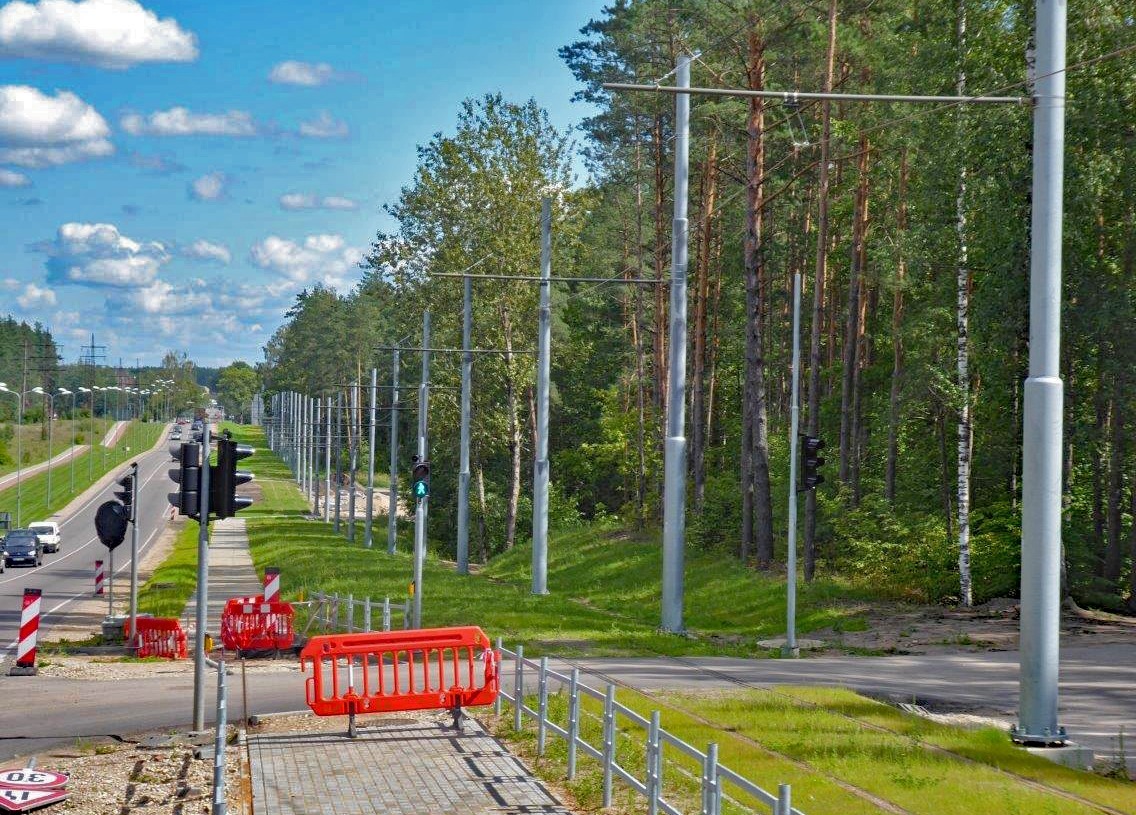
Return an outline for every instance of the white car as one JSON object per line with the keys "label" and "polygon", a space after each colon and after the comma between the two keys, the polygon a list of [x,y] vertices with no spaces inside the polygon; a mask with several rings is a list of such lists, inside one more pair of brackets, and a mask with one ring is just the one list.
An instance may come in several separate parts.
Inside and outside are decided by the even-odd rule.
{"label": "white car", "polygon": [[53,553],[58,552],[61,544],[61,537],[58,523],[53,521],[42,521],[31,523],[28,528],[36,533],[45,553]]}

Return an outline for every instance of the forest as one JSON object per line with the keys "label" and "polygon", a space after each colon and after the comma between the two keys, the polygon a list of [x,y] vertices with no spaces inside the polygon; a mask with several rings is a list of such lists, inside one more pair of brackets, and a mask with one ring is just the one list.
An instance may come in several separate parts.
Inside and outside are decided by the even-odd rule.
{"label": "forest", "polygon": [[[538,288],[528,279],[539,272],[541,197],[553,199],[553,277],[598,277],[614,282],[553,285],[551,464],[553,526],[611,520],[647,537],[660,529],[667,371],[675,100],[665,94],[609,92],[603,82],[667,83],[679,53],[693,54],[693,86],[859,93],[1021,96],[1024,104],[999,106],[876,104],[691,96],[686,434],[688,449],[687,544],[737,558],[738,567],[777,571],[785,559],[789,465],[791,280],[803,276],[801,428],[826,441],[825,483],[803,496],[799,540],[805,580],[831,573],[897,598],[968,605],[1018,593],[1023,382],[1028,362],[1033,4],[995,0],[853,0],[781,3],[764,0],[616,0],[559,51],[595,112],[576,133],[558,132],[536,100],[509,100],[492,93],[464,102],[451,129],[419,147],[417,172],[385,208],[398,228],[377,234],[357,288],[346,294],[318,286],[303,292],[267,346],[261,371],[267,391],[332,396],[370,378],[391,384],[393,345],[419,346],[423,311],[431,311],[433,347],[460,348],[462,285],[448,274],[469,271],[517,278],[474,280],[473,345],[481,350],[473,369],[471,549],[482,560],[527,540],[530,531]],[[1136,612],[1136,439],[1134,282],[1136,273],[1136,19],[1127,0],[1070,0],[1068,16],[1062,363],[1065,397],[1063,492],[1064,589],[1077,603]],[[452,555],[457,501],[459,354],[438,353],[430,362],[431,537],[440,553]],[[402,460],[413,451],[418,356],[402,354]],[[343,446],[367,437],[359,411]],[[387,418],[379,419],[378,444],[386,445]]]}

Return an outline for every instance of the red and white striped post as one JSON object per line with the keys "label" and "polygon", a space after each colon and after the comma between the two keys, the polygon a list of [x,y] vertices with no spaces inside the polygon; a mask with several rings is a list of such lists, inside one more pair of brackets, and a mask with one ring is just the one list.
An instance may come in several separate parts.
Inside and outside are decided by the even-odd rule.
{"label": "red and white striped post", "polygon": [[15,667],[9,672],[13,675],[35,675],[36,646],[41,605],[41,590],[34,588],[25,588],[23,594],[23,600]]}
{"label": "red and white striped post", "polygon": [[263,594],[265,602],[278,602],[280,593],[280,572],[279,568],[273,567],[266,567],[264,578],[264,589]]}
{"label": "red and white striped post", "polygon": [[95,560],[95,589],[94,593],[96,596],[100,596],[104,595],[105,591],[104,583],[105,577],[104,562],[101,560]]}

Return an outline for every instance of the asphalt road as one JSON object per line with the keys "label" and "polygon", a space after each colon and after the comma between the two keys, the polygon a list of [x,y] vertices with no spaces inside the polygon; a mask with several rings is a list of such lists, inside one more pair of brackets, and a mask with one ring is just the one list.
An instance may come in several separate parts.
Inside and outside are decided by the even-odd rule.
{"label": "asphalt road", "polygon": [[[63,511],[51,517],[60,520],[62,543],[59,553],[44,555],[44,565],[37,568],[9,567],[0,577],[0,666],[4,666],[15,653],[23,591],[27,587],[42,589],[41,632],[69,621],[69,609],[78,600],[93,597],[95,560],[102,560],[109,566],[109,553],[95,535],[94,517],[99,505],[113,497],[116,477],[127,471],[130,461],[123,465],[79,496]],[[168,442],[164,437],[155,448],[133,459],[139,463],[139,559],[165,529],[169,509],[168,494],[174,485],[168,478],[170,459],[167,448]],[[114,550],[114,587],[116,597],[124,597],[129,590],[130,534],[128,530],[126,541]]]}

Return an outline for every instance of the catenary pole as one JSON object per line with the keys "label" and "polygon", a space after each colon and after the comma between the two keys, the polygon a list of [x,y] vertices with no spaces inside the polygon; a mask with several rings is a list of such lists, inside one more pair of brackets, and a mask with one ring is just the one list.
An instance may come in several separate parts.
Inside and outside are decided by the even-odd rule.
{"label": "catenary pole", "polygon": [[369,412],[368,478],[368,486],[366,500],[366,510],[364,536],[364,544],[366,548],[371,548],[373,543],[372,535],[374,500],[375,460],[377,394],[377,369],[373,367],[371,371],[371,378]]}
{"label": "catenary pole", "polygon": [[469,573],[469,511],[470,455],[471,392],[472,362],[473,356],[470,352],[472,340],[472,278],[466,277],[463,282],[463,315],[460,411],[461,416],[458,486],[457,532],[457,574]]}
{"label": "catenary pole", "polygon": [[332,486],[331,452],[332,448],[332,412],[331,395],[325,397],[325,411],[326,415],[325,428],[325,491],[323,519],[325,523],[330,522]]}
{"label": "catenary pole", "polygon": [[793,324],[791,383],[791,412],[790,435],[787,561],[787,609],[786,642],[783,650],[785,656],[797,657],[799,653],[796,637],[797,554],[796,549],[797,525],[797,472],[798,462],[797,453],[799,444],[800,342],[801,277],[799,270],[795,270],[793,278]]}
{"label": "catenary pole", "polygon": [[[422,612],[422,574],[426,551],[428,508],[429,495],[416,499],[414,564],[413,585],[414,589],[413,602],[413,619],[415,628],[421,628]],[[422,356],[421,383],[419,387],[418,460],[423,462],[428,460],[427,452],[429,373],[430,352],[423,349]],[[423,348],[430,349],[430,311],[423,313]]]}
{"label": "catenary pole", "polygon": [[[684,630],[683,618],[684,550],[686,454],[685,424],[687,295],[686,290],[687,255],[687,215],[690,94],[679,92],[676,97],[674,148],[674,207],[670,304],[669,386],[667,413],[667,434],[664,451],[664,497],[662,596],[662,629],[679,634]],[[691,56],[683,54],[678,57],[676,81],[679,88],[689,87]]]}
{"label": "catenary pole", "polygon": [[319,467],[320,461],[320,449],[322,421],[322,404],[319,397],[314,397],[313,440],[313,459],[314,463],[313,482],[313,515],[319,516],[320,510],[320,496],[321,488]]}
{"label": "catenary pole", "polygon": [[388,553],[393,555],[396,551],[397,529],[398,455],[399,375],[400,352],[396,348],[392,353],[392,403],[390,425],[389,482],[388,507],[388,539],[387,543]]}
{"label": "catenary pole", "polygon": [[343,417],[343,395],[342,390],[337,390],[336,399],[335,437],[334,441],[335,449],[335,472],[334,531],[339,534],[341,523],[342,495],[342,459]]}
{"label": "catenary pole", "polygon": [[205,692],[205,639],[207,623],[208,586],[209,500],[210,472],[210,425],[206,420],[203,424],[201,447],[202,451],[199,498],[199,529],[197,553],[197,578],[195,616],[193,715],[193,731],[204,732]]}
{"label": "catenary pole", "polygon": [[1024,384],[1023,433],[1020,658],[1020,707],[1015,739],[1027,742],[1051,743],[1065,740],[1064,730],[1057,724],[1061,546],[1063,387],[1060,372],[1064,118],[1066,50],[1066,0],[1036,0],[1036,68],[1031,245],[1029,375]]}
{"label": "catenary pole", "polygon": [[357,381],[351,384],[350,412],[349,423],[349,462],[350,472],[348,477],[350,488],[348,499],[348,513],[347,540],[353,543],[355,539],[356,516],[355,518],[358,454],[360,427],[360,383]]}
{"label": "catenary pole", "polygon": [[549,472],[548,449],[551,321],[550,283],[551,269],[551,198],[543,197],[541,203],[541,276],[539,310],[537,374],[537,435],[534,452],[533,495],[532,593],[538,595],[547,594],[548,514]]}

